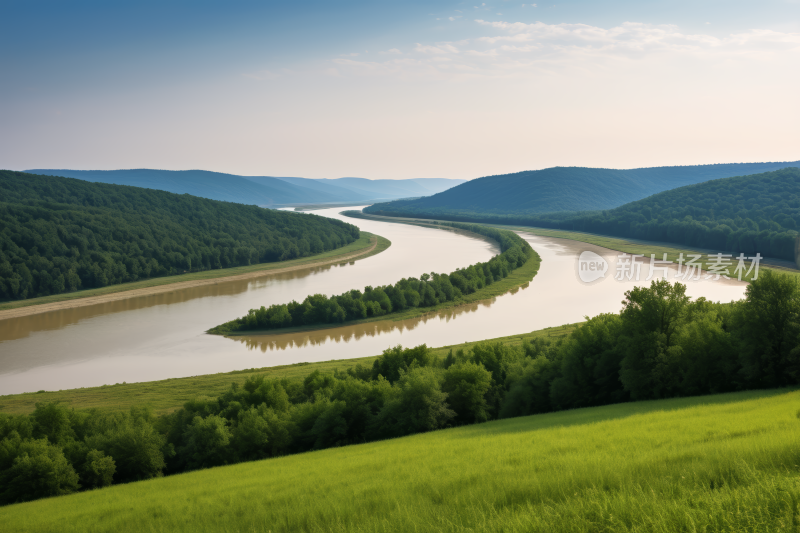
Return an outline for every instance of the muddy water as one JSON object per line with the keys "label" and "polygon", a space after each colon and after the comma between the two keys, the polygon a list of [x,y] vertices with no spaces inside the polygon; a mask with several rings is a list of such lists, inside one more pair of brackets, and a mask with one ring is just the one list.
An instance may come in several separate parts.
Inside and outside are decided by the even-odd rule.
{"label": "muddy water", "polygon": [[[243,344],[203,333],[209,328],[244,314],[251,308],[302,299],[313,293],[337,294],[354,288],[391,283],[403,277],[418,276],[424,272],[449,272],[459,267],[488,259],[500,251],[493,242],[460,233],[404,225],[358,220],[356,225],[393,241],[389,249],[375,256],[341,264],[300,270],[241,281],[226,282],[195,288],[0,321],[0,395],[27,391],[54,390],[121,382],[144,381],[257,367],[312,359],[300,350],[265,356]],[[343,207],[317,212],[324,215],[344,219],[338,214]]]}
{"label": "muddy water", "polygon": [[[347,219],[363,229],[389,238],[394,243],[390,249],[374,257],[348,264],[190,290],[62,312],[0,322],[0,394],[44,389],[51,390],[120,382],[144,381],[257,367],[374,355],[395,344],[440,346],[514,334],[580,321],[584,316],[618,311],[625,290],[645,283],[648,267],[644,264],[640,281],[615,281],[616,253],[599,247],[571,241],[522,234],[543,258],[540,272],[529,285],[491,300],[407,321],[384,321],[303,333],[247,336],[230,339],[202,334],[207,328],[244,313],[251,307],[303,298],[310,293],[337,294],[353,288],[388,283],[427,271],[447,272],[489,257],[498,251],[485,241],[440,230],[373,221]],[[744,295],[744,282],[702,280],[687,283],[690,296],[728,302]],[[577,256],[588,249],[604,257],[610,265],[606,277],[586,285],[577,275]],[[322,212],[337,217],[338,208]]]}
{"label": "muddy water", "polygon": [[[507,336],[581,321],[586,316],[619,311],[625,291],[635,286],[648,285],[649,261],[639,260],[640,279],[617,281],[618,252],[569,240],[535,236],[519,232],[541,256],[542,262],[539,272],[532,282],[503,296],[414,319],[399,321],[384,321],[302,333],[235,337],[235,341],[266,354],[290,353],[298,349],[310,355],[308,360],[320,360],[377,354],[387,347],[398,343],[408,346],[426,343],[430,346],[451,345],[483,339]],[[743,298],[746,284],[735,280],[706,280],[702,275],[700,280],[677,280],[687,284],[687,292],[693,299],[703,296],[710,300],[726,302]],[[580,280],[577,268],[578,255],[587,250],[602,256],[609,263],[606,276],[587,284]],[[671,266],[667,278],[673,281],[677,268]],[[661,277],[664,271],[657,271],[655,277]],[[370,345],[372,350],[361,350]]]}

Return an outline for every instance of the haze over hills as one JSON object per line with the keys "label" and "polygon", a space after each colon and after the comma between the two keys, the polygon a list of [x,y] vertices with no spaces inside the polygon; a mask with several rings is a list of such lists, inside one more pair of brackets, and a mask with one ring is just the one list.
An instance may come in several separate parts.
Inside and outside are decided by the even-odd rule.
{"label": "haze over hills", "polygon": [[388,180],[371,180],[360,178],[322,179],[318,180],[292,177],[244,176],[200,170],[173,171],[148,169],[110,170],[33,169],[28,171],[33,174],[77,178],[85,181],[134,186],[196,196],[210,199],[272,207],[308,203],[366,202],[432,195],[464,182],[464,180],[430,179]]}
{"label": "haze over hills", "polygon": [[[319,180],[295,177],[280,177],[276,179],[295,185],[314,192],[328,198],[328,202],[366,201],[373,200],[373,197],[363,194],[362,192],[350,189],[328,182],[329,180]],[[260,177],[242,176],[246,179],[260,184],[264,178]],[[337,180],[330,180],[332,183]],[[273,178],[265,178],[269,180]]]}
{"label": "haze over hills", "polygon": [[382,179],[378,180],[371,180],[362,178],[346,177],[347,178],[315,180],[340,186],[361,194],[370,199],[387,198],[403,198],[429,196],[446,190],[466,182],[468,180],[458,179],[428,178],[401,180]]}
{"label": "haze over hills", "polygon": [[443,216],[485,214],[526,214],[571,211],[584,211],[610,209],[666,190],[716,179],[772,171],[787,167],[800,166],[800,162],[774,162],[770,163],[725,164],[693,166],[659,167],[623,170],[573,167],[558,167],[475,179],[429,197],[413,200],[404,200],[372,206],[366,211],[377,214],[402,213],[413,216],[425,214]]}

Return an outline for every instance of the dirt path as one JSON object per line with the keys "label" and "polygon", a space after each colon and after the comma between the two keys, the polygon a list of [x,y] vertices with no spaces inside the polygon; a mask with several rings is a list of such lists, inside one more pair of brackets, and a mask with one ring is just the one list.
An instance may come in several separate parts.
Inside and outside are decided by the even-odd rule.
{"label": "dirt path", "polygon": [[123,291],[105,295],[94,296],[65,301],[30,306],[0,311],[0,320],[16,318],[54,311],[93,305],[132,298],[215,284],[222,282],[237,281],[263,277],[275,274],[279,274],[351,260],[370,253],[377,247],[378,241],[377,236],[371,246],[349,254],[339,256],[316,262],[275,269],[255,271],[237,275],[200,280],[185,281],[151,287]]}

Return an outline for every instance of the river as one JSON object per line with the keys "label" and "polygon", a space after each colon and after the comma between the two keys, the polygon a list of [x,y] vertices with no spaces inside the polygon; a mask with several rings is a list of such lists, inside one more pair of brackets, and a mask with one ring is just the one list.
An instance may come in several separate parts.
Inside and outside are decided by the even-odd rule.
{"label": "river", "polygon": [[[0,395],[41,390],[55,390],[127,382],[137,382],[279,365],[374,355],[395,344],[440,346],[511,335],[579,321],[586,315],[619,311],[624,292],[636,282],[614,280],[616,253],[597,247],[572,241],[521,234],[542,257],[542,267],[529,286],[487,301],[416,319],[395,322],[385,321],[312,332],[227,338],[204,334],[208,328],[246,313],[250,308],[302,299],[311,293],[338,294],[354,288],[386,284],[425,272],[445,272],[490,258],[499,251],[493,242],[456,232],[378,221],[346,218],[338,214],[344,208],[331,208],[316,213],[345,220],[391,240],[393,246],[378,255],[348,263],[214,285],[0,321]],[[715,301],[730,301],[744,296],[744,282],[703,280],[688,283],[691,297],[704,296]],[[577,255],[588,249],[607,259],[610,267],[607,277],[586,285],[578,277],[576,267]]]}

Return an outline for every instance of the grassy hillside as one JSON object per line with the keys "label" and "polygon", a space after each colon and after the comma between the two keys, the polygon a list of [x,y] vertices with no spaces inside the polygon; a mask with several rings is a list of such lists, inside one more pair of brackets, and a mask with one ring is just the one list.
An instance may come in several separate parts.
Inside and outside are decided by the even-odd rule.
{"label": "grassy hillside", "polygon": [[560,167],[479,178],[432,196],[415,200],[377,204],[366,209],[368,213],[406,216],[418,216],[425,215],[443,218],[489,215],[517,216],[526,214],[610,209],[673,188],[720,178],[770,171],[792,166],[800,166],[800,162],[788,163],[765,163],[643,168],[625,170],[567,167]]}
{"label": "grassy hillside", "polygon": [[45,176],[0,170],[0,300],[11,300],[71,292],[77,289],[99,287],[179,273],[225,268],[293,259],[340,248],[360,238],[358,228],[343,222],[313,215],[303,215],[140,188],[88,182],[76,179]]}
{"label": "grassy hillside", "polygon": [[797,531],[799,490],[797,442],[800,438],[800,422],[796,419],[800,393],[786,389],[615,405],[511,419],[384,441],[218,468],[0,508],[0,530],[21,532],[80,531],[294,532],[299,531],[463,531],[552,532]]}

